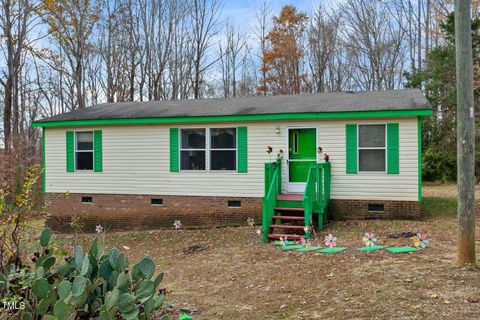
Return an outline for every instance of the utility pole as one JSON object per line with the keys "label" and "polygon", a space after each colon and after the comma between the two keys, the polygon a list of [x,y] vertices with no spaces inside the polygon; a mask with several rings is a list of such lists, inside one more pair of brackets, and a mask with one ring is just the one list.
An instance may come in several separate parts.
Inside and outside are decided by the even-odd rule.
{"label": "utility pole", "polygon": [[459,266],[470,265],[475,265],[476,261],[475,234],[475,172],[474,168],[475,150],[475,117],[473,87],[473,73],[472,50],[470,0],[455,0],[455,34],[456,68],[457,112],[457,153],[458,213],[458,262]]}

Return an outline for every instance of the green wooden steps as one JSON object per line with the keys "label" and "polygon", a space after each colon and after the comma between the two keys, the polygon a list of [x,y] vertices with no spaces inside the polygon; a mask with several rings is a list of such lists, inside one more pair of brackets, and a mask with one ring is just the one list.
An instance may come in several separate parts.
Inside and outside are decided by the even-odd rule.
{"label": "green wooden steps", "polygon": [[282,179],[282,162],[280,158],[273,162],[265,163],[264,171],[265,175],[264,180],[264,196],[262,200],[262,227],[261,232],[263,242],[267,243],[272,239],[280,239],[299,240],[303,238],[309,239],[311,235],[310,229],[314,226],[314,220],[318,219],[317,227],[321,231],[327,220],[327,214],[330,197],[330,162],[310,164],[304,193],[282,193],[283,188]]}
{"label": "green wooden steps", "polygon": [[302,202],[303,194],[278,194],[276,203],[277,205],[274,209],[274,216],[272,216],[272,223],[269,227],[270,232],[268,236],[269,239],[281,239],[279,238],[294,240],[300,240],[304,235],[304,210]]}

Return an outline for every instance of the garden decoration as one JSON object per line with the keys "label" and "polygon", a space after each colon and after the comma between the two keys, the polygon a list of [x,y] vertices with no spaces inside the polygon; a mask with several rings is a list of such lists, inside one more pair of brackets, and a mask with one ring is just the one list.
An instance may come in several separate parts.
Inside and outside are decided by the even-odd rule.
{"label": "garden decoration", "polygon": [[266,149],[266,151],[269,156],[269,159],[270,163],[272,161],[271,156],[272,151],[273,153],[273,148],[271,146],[267,146]]}
{"label": "garden decoration", "polygon": [[288,251],[300,249],[305,247],[304,246],[300,244],[295,244],[293,245],[285,245],[281,247],[281,250],[284,251]]}
{"label": "garden decoration", "polygon": [[304,230],[305,235],[311,234],[310,233],[312,228],[310,226],[306,226],[305,225]]}
{"label": "garden decoration", "polygon": [[336,245],[337,237],[333,236],[332,234],[328,234],[325,238],[324,242],[327,247],[320,250],[317,250],[317,252],[322,253],[333,253],[340,252],[346,250],[346,248],[340,247],[336,247]]}
{"label": "garden decoration", "polygon": [[282,240],[277,240],[273,242],[274,245],[285,246],[293,245],[296,243],[292,240],[286,240],[280,241]]}
{"label": "garden decoration", "polygon": [[393,247],[387,248],[385,249],[391,253],[401,253],[416,252],[420,250],[420,249],[408,246],[405,246],[401,247]]}
{"label": "garden decoration", "polygon": [[398,247],[387,248],[386,250],[392,253],[402,253],[415,252],[419,251],[423,249],[428,245],[429,241],[427,238],[428,234],[424,233],[426,234],[417,233],[417,235],[411,238],[413,240],[414,244],[415,247],[408,246]]}
{"label": "garden decoration", "polygon": [[303,247],[296,250],[298,252],[302,252],[315,251],[321,248],[322,247],[317,246],[313,246],[311,241],[309,240],[305,240],[305,238],[300,239],[304,241],[303,244],[302,242]]}
{"label": "garden decoration", "polygon": [[260,228],[258,228],[256,232],[256,233],[261,239],[263,232],[264,231]]}
{"label": "garden decoration", "polygon": [[427,233],[423,234],[419,233],[417,233],[417,235],[413,237],[412,238],[415,247],[420,249],[424,249],[429,244],[429,240],[427,239],[428,235]]}
{"label": "garden decoration", "polygon": [[317,152],[318,154],[322,154],[323,150],[324,149],[320,146],[317,147]]}
{"label": "garden decoration", "polygon": [[329,156],[326,152],[323,157],[325,162],[329,162]]}
{"label": "garden decoration", "polygon": [[[281,248],[282,248],[282,251],[287,251],[301,249],[305,247],[306,243],[306,240],[303,236],[298,243],[291,245],[286,242],[284,242]],[[286,241],[286,238],[281,237],[280,240],[281,241]]]}
{"label": "garden decoration", "polygon": [[284,237],[280,237],[280,240],[277,240],[272,243],[275,245],[277,245],[286,246],[295,244],[296,243],[292,240],[287,240],[287,237],[283,238]]}
{"label": "garden decoration", "polygon": [[95,229],[95,232],[98,234],[100,234],[104,232],[104,227],[101,225],[97,225]]}
{"label": "garden decoration", "polygon": [[278,153],[277,154],[277,159],[283,159],[284,155],[284,153],[283,149],[279,149]]}
{"label": "garden decoration", "polygon": [[376,245],[376,243],[378,240],[378,239],[374,234],[370,232],[366,232],[362,240],[365,246],[357,249],[357,250],[370,252],[382,249],[387,248],[387,246],[380,246]]}
{"label": "garden decoration", "polygon": [[247,222],[250,227],[254,227],[255,225],[255,223],[254,218],[250,217],[247,219]]}
{"label": "garden decoration", "polygon": [[175,220],[173,224],[173,225],[175,229],[179,229],[183,226],[182,225],[180,220]]}

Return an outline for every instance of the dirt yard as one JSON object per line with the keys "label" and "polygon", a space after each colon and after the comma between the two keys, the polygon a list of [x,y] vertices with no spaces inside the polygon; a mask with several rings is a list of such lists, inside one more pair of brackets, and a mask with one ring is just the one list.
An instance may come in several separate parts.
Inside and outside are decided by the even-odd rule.
{"label": "dirt yard", "polygon": [[[193,319],[480,319],[480,269],[460,269],[456,267],[456,237],[455,200],[448,198],[456,195],[453,186],[425,186],[424,190],[426,217],[421,221],[352,221],[331,223],[320,235],[322,239],[328,232],[338,236],[338,246],[357,248],[362,246],[361,238],[367,230],[380,236],[382,244],[396,246],[413,244],[410,239],[388,239],[389,234],[411,231],[429,232],[431,245],[421,253],[392,254],[382,250],[370,253],[352,250],[332,255],[312,253],[282,252],[279,247],[261,244],[254,228],[248,227],[199,230],[163,230],[148,232],[110,233],[107,238],[108,244],[116,246],[127,254],[132,262],[145,255],[152,256],[159,270],[165,271],[164,285],[168,290],[167,300],[178,308],[186,306],[194,310]],[[197,244],[204,250],[194,253],[184,253],[186,249]],[[70,242],[70,236],[61,235],[61,240]]]}

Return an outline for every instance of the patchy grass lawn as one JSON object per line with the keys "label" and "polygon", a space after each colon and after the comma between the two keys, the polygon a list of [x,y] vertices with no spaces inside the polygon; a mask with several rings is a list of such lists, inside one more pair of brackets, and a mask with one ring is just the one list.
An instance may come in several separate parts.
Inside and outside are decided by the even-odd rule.
{"label": "patchy grass lawn", "polygon": [[[109,233],[106,239],[108,245],[115,245],[129,256],[131,263],[146,255],[152,256],[158,268],[165,272],[164,286],[169,290],[167,300],[178,306],[187,306],[197,311],[192,314],[195,319],[436,319],[478,319],[480,314],[480,303],[470,303],[466,299],[480,298],[480,269],[460,269],[456,267],[456,236],[455,201],[451,199],[452,194],[440,190],[440,186],[434,195],[424,199],[425,219],[415,221],[351,221],[330,223],[320,236],[330,232],[338,236],[338,245],[353,248],[362,246],[361,239],[364,232],[371,231],[379,235],[385,245],[399,246],[411,244],[411,239],[387,239],[388,234],[409,231],[428,232],[431,236],[431,244],[424,252],[405,254],[393,254],[383,251],[369,253],[352,250],[333,255],[324,255],[313,253],[282,252],[277,246],[261,244],[253,229],[249,227],[190,230],[162,230],[145,232]],[[185,254],[184,249],[194,245],[204,245],[206,249],[196,253]],[[71,243],[71,236],[61,235],[61,240]],[[425,187],[425,193],[434,192]]]}

